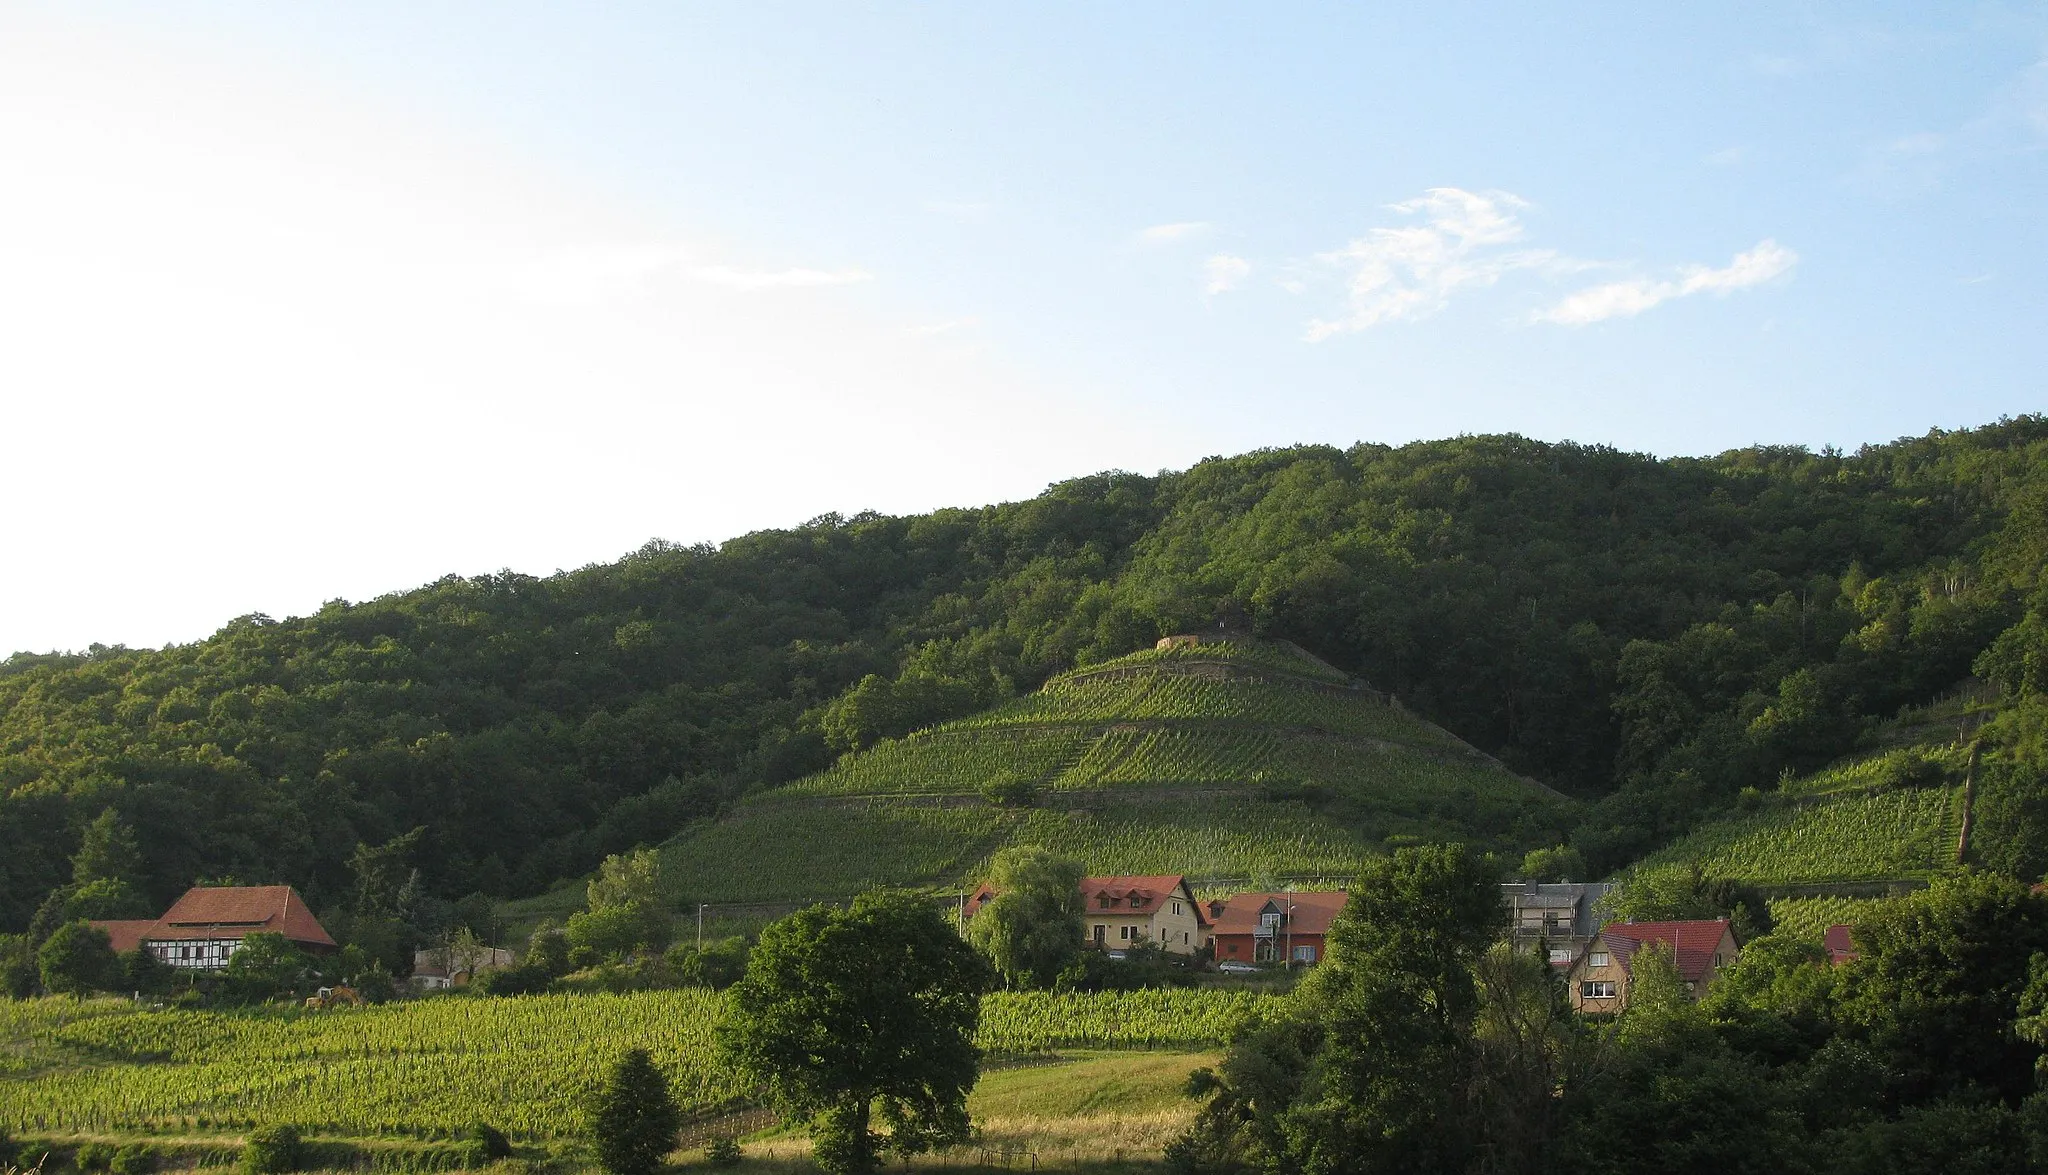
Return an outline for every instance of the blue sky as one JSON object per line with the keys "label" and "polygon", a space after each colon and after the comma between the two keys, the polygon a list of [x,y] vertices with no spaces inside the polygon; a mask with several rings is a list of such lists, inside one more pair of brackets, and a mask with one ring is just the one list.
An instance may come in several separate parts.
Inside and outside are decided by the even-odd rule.
{"label": "blue sky", "polygon": [[1015,498],[1096,468],[1156,469],[1267,445],[1510,431],[1678,455],[1760,442],[1848,446],[2040,409],[2048,324],[2048,6],[2007,6],[1433,6],[1398,12],[1334,6],[353,5],[31,6],[0,14],[0,146],[35,179],[0,196],[0,306],[1,402],[18,423],[16,574],[0,578],[0,649],[190,640],[251,609],[281,614],[498,566],[539,573],[613,556],[652,536],[707,541],[832,510],[906,511]]}

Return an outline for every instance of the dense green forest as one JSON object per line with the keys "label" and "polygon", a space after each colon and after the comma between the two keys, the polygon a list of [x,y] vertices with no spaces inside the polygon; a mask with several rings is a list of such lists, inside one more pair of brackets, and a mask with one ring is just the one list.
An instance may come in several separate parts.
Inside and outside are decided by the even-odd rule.
{"label": "dense green forest", "polygon": [[[1031,501],[911,517],[833,516],[708,547],[653,543],[618,561],[542,579],[509,573],[447,580],[364,603],[332,602],[308,618],[241,617],[204,641],[152,651],[97,647],[84,654],[15,654],[0,670],[0,929],[22,930],[53,893],[123,875],[127,902],[156,908],[196,878],[294,882],[318,908],[395,900],[364,891],[392,870],[362,849],[397,841],[425,896],[527,895],[635,843],[653,843],[748,792],[826,767],[841,752],[995,705],[1063,672],[1236,616],[1370,682],[1509,766],[1588,802],[1573,841],[1596,870],[1620,866],[1785,774],[1809,771],[1856,747],[1876,722],[1950,691],[1976,671],[2019,700],[2048,688],[2048,596],[2036,594],[2048,537],[2048,420],[2032,416],[1845,453],[1770,447],[1669,461],[1597,447],[1489,435],[1407,445],[1261,451],[1156,476],[1109,473],[1058,484]],[[2035,791],[2048,723],[2016,704],[1996,724],[1986,792],[1987,862],[2024,874],[2048,867],[2015,831],[2046,821]]]}

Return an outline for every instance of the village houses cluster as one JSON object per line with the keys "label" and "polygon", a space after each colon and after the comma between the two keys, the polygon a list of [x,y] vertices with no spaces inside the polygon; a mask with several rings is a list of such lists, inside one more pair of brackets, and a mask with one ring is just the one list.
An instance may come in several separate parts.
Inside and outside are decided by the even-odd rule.
{"label": "village houses cluster", "polygon": [[[1349,897],[1344,891],[1242,892],[1223,899],[1201,900],[1183,875],[1093,876],[1082,880],[1083,934],[1088,946],[1114,952],[1148,945],[1181,957],[1207,954],[1225,971],[1314,965],[1324,958],[1328,931]],[[1729,921],[1602,922],[1602,903],[1614,886],[1600,883],[1511,883],[1502,886],[1508,939],[1522,949],[1545,951],[1547,961],[1566,976],[1572,1005],[1586,1012],[1615,1012],[1627,1006],[1634,962],[1647,950],[1669,951],[1680,978],[1697,999],[1737,957],[1740,949]],[[308,954],[330,954],[336,945],[295,890],[288,886],[192,887],[158,919],[99,921],[119,952],[144,948],[172,967],[188,971],[219,971],[250,934],[277,933]],[[464,985],[475,975],[514,963],[511,952],[491,947],[487,958],[453,959],[431,950],[420,952],[415,965],[415,985],[430,989]],[[1829,956],[1838,963],[1854,956],[1845,926],[1835,926],[1826,933]],[[971,919],[996,892],[984,884],[962,899],[960,916]]]}

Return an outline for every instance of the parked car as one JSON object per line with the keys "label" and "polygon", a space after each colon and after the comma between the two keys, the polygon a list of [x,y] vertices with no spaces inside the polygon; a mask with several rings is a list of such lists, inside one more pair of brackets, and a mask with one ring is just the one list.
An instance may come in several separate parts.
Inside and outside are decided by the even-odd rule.
{"label": "parked car", "polygon": [[1217,964],[1217,970],[1222,973],[1239,975],[1246,974],[1255,974],[1259,972],[1260,968],[1251,963],[1235,960],[1229,960]]}
{"label": "parked car", "polygon": [[1106,952],[1106,957],[1112,960],[1126,960],[1128,957],[1127,952],[1123,950],[1110,950]]}

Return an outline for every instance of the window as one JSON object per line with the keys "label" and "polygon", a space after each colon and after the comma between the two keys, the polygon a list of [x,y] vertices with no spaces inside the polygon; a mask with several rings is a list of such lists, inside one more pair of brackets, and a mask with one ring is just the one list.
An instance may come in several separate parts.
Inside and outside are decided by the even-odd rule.
{"label": "window", "polygon": [[1184,914],[1183,906],[1181,902],[1176,901],[1172,903],[1172,913],[1177,916]]}
{"label": "window", "polygon": [[1190,936],[1189,932],[1182,932],[1182,938],[1183,944],[1190,944]]}
{"label": "window", "polygon": [[1606,952],[1592,952],[1588,958],[1588,966],[1592,968],[1603,968],[1610,965],[1610,955]]}
{"label": "window", "polygon": [[1265,912],[1260,915],[1260,926],[1269,930],[1278,927],[1281,921],[1281,914],[1277,912]]}
{"label": "window", "polygon": [[1552,964],[1569,964],[1572,960],[1572,952],[1570,948],[1550,947],[1548,951],[1548,961]]}
{"label": "window", "polygon": [[1586,999],[1612,999],[1617,997],[1617,984],[1613,981],[1584,981],[1581,985],[1581,998]]}
{"label": "window", "polygon": [[1139,928],[1129,925],[1119,926],[1120,936],[1120,940],[1127,941],[1131,940],[1136,937],[1135,933]]}
{"label": "window", "polygon": [[1298,945],[1293,948],[1292,956],[1294,961],[1302,963],[1311,963],[1315,961],[1316,949],[1313,945]]}
{"label": "window", "polygon": [[1098,901],[1099,907],[1105,909],[1110,908],[1113,904],[1113,900],[1106,895],[1098,896]]}

